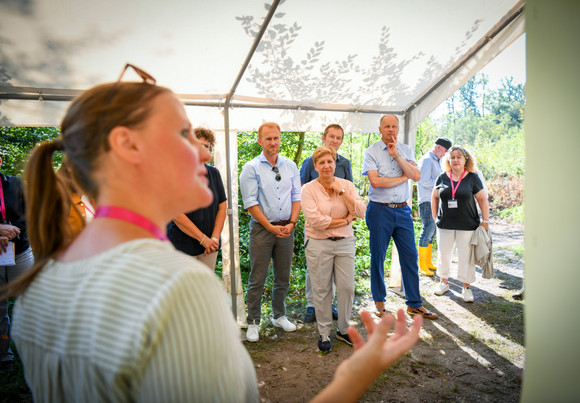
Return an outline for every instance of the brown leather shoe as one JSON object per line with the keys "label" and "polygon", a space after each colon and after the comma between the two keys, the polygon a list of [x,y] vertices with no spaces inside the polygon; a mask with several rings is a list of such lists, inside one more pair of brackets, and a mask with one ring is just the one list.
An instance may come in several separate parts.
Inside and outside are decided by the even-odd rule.
{"label": "brown leather shoe", "polygon": [[419,314],[428,319],[434,319],[438,318],[438,315],[434,313],[428,311],[422,306],[421,306],[417,308],[413,308],[409,306],[407,306],[407,313],[412,316]]}
{"label": "brown leather shoe", "polygon": [[380,317],[384,315],[388,312],[385,308],[385,302],[383,301],[375,301],[375,305],[376,309],[375,308],[374,314],[378,317]]}

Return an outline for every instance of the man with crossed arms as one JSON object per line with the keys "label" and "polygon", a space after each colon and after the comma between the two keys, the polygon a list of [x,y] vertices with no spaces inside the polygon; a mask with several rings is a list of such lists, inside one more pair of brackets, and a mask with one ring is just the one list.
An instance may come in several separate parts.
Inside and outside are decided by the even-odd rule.
{"label": "man with crossed arms", "polygon": [[392,237],[398,249],[408,315],[419,314],[428,319],[436,319],[438,315],[428,311],[423,307],[419,291],[419,280],[413,222],[410,208],[405,201],[410,198],[408,179],[419,181],[420,172],[414,160],[414,152],[411,147],[398,141],[399,121],[395,115],[386,115],[381,118],[379,128],[382,138],[364,151],[363,174],[368,176],[371,186],[369,190],[369,204],[367,208],[366,221],[369,231],[369,240],[371,255],[371,291],[376,308],[375,314],[380,317],[387,312],[385,308],[386,289],[384,281],[384,262],[388,246]]}

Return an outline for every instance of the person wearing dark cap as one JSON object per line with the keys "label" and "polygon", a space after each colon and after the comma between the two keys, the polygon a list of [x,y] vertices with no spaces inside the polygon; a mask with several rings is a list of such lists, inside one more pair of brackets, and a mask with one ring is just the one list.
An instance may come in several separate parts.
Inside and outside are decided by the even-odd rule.
{"label": "person wearing dark cap", "polygon": [[431,196],[436,181],[442,170],[440,165],[440,161],[452,144],[450,140],[444,137],[440,137],[435,140],[433,148],[419,160],[418,166],[421,172],[421,177],[417,184],[418,193],[419,213],[422,220],[422,228],[419,240],[419,269],[422,274],[429,276],[433,276],[436,268],[432,262],[432,245],[434,237],[436,233],[436,224],[432,217],[431,206]]}

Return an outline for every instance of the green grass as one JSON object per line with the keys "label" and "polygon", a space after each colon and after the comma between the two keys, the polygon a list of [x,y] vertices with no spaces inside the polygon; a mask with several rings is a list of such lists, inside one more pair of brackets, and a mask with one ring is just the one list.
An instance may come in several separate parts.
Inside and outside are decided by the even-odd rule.
{"label": "green grass", "polygon": [[501,210],[495,212],[495,215],[500,218],[508,220],[515,223],[524,224],[524,204],[520,205]]}

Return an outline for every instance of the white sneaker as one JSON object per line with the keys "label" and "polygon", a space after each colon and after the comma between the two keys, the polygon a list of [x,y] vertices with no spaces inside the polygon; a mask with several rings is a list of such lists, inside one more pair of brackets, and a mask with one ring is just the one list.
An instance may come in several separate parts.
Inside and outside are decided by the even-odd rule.
{"label": "white sneaker", "polygon": [[463,288],[463,292],[462,293],[464,301],[465,302],[474,302],[474,297],[471,288]]}
{"label": "white sneaker", "polygon": [[249,324],[248,327],[246,334],[246,340],[250,342],[258,342],[259,340],[259,325],[253,324]]}
{"label": "white sneaker", "polygon": [[434,294],[437,295],[442,295],[446,292],[449,291],[449,287],[448,284],[441,282],[439,282],[435,287]]}
{"label": "white sneaker", "polygon": [[276,327],[281,327],[284,331],[288,332],[292,332],[297,330],[296,326],[287,319],[286,316],[280,316],[282,317],[272,319],[272,324]]}

